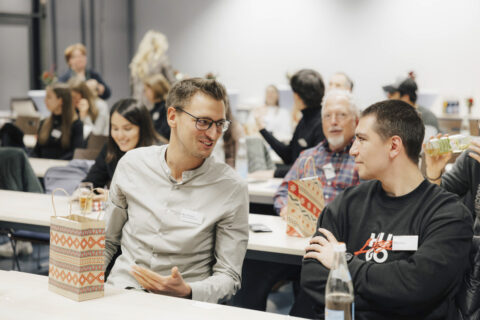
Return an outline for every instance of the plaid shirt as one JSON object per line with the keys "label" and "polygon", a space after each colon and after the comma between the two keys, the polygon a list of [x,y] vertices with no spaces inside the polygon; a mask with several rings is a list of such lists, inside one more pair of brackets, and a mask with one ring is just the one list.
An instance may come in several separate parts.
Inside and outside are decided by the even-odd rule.
{"label": "plaid shirt", "polygon": [[[322,184],[325,201],[325,205],[329,203],[342,191],[349,186],[354,186],[359,184],[359,177],[357,172],[354,168],[354,157],[350,156],[349,153],[353,140],[340,152],[333,152],[329,149],[327,141],[325,139],[315,147],[303,151],[299,156],[282,182],[274,196],[274,204],[275,210],[279,213],[283,207],[287,205],[288,193],[288,181],[295,180],[315,175],[310,162],[305,166],[306,160],[310,157],[314,158],[316,174],[319,180]],[[332,178],[328,176],[330,175],[324,167],[329,164],[332,164],[335,174]]]}

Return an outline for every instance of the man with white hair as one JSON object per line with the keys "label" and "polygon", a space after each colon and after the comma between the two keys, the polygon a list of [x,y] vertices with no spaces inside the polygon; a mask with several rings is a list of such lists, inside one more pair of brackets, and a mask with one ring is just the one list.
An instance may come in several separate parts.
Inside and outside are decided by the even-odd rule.
{"label": "man with white hair", "polygon": [[306,150],[302,152],[284,179],[274,196],[274,206],[276,211],[284,218],[286,213],[289,181],[299,179],[313,175],[313,168],[304,173],[305,163],[309,157],[312,157],[315,163],[315,170],[323,186],[324,197],[326,204],[330,203],[335,197],[340,192],[347,187],[359,184],[358,175],[354,168],[354,158],[348,154],[353,141],[356,126],[358,122],[358,112],[353,102],[353,98],[349,91],[334,89],[328,91],[323,100],[322,115],[322,123],[324,134],[326,139],[314,147]]}

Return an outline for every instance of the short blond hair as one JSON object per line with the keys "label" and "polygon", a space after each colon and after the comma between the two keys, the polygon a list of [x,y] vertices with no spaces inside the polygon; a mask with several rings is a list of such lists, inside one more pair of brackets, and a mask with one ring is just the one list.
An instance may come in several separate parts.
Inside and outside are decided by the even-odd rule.
{"label": "short blond hair", "polygon": [[83,44],[79,43],[75,43],[77,44],[73,44],[67,47],[64,52],[65,59],[68,65],[69,63],[69,61],[75,50],[79,50],[82,54],[86,56],[87,54],[86,48]]}

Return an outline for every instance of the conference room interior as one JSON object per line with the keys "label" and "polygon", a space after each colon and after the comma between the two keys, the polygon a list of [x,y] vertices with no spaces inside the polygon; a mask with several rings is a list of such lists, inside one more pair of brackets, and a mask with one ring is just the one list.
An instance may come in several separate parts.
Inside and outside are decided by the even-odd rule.
{"label": "conference room interior", "polygon": [[[274,195],[283,180],[270,172],[284,163],[255,129],[255,109],[265,106],[267,86],[274,85],[278,94],[278,108],[284,109],[291,119],[290,136],[280,138],[286,143],[290,140],[296,125],[293,93],[289,80],[299,70],[312,69],[320,73],[326,86],[334,74],[345,73],[353,82],[352,96],[359,111],[389,97],[383,87],[412,77],[418,86],[417,104],[431,111],[438,119],[439,133],[451,134],[464,133],[466,122],[470,136],[480,136],[480,31],[480,2],[473,0],[449,1],[383,0],[226,0],[1,0],[0,9],[0,129],[6,124],[17,124],[22,131],[22,140],[26,154],[32,151],[39,138],[37,132],[40,121],[51,115],[45,104],[45,88],[69,70],[64,51],[71,44],[81,43],[86,47],[87,67],[99,73],[112,92],[105,101],[109,111],[117,101],[135,96],[131,64],[146,33],[152,30],[162,33],[169,43],[165,53],[177,81],[194,77],[213,77],[225,86],[234,120],[241,128],[250,145],[259,143],[268,155],[264,164],[249,170],[248,182],[249,204],[249,223],[265,225],[270,232],[249,232],[246,259],[300,266],[309,239],[288,236],[285,232],[285,224],[274,207]],[[69,214],[67,200],[59,193],[52,199],[51,193],[37,194],[0,190],[0,227],[3,237],[19,229],[50,234],[49,217],[53,215],[52,201],[61,215]],[[49,236],[36,239],[25,238],[32,243],[33,251],[13,257],[0,257],[0,272],[17,271],[44,276],[49,272]],[[284,279],[276,284],[268,299],[266,311],[271,314],[288,315],[298,291],[298,280]],[[70,160],[30,158],[29,162],[35,175],[46,191],[44,177],[50,168],[67,166]],[[94,160],[109,137],[92,135],[72,158]],[[425,162],[421,160],[419,165],[425,175]],[[455,158],[446,167],[452,168]],[[4,273],[1,277],[15,279]]]}

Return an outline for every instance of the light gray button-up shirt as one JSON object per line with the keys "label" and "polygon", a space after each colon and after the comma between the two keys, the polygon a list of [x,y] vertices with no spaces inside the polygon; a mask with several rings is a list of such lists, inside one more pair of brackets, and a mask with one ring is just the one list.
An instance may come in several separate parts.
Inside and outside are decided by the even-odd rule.
{"label": "light gray button-up shirt", "polygon": [[133,149],[125,154],[117,165],[111,185],[106,213],[107,224],[106,231],[106,266],[120,245],[122,250],[122,255],[118,257],[108,278],[108,283],[116,286],[141,288],[139,284],[129,272],[134,264],[148,268],[164,276],[170,275],[172,266],[177,266],[184,279],[192,288],[192,299],[211,302],[215,302],[232,296],[240,286],[242,265],[248,243],[248,209],[249,205],[247,185],[227,164],[216,162],[213,157],[208,157],[198,169],[183,172],[182,181],[178,183],[173,177],[164,157],[168,145]]}

